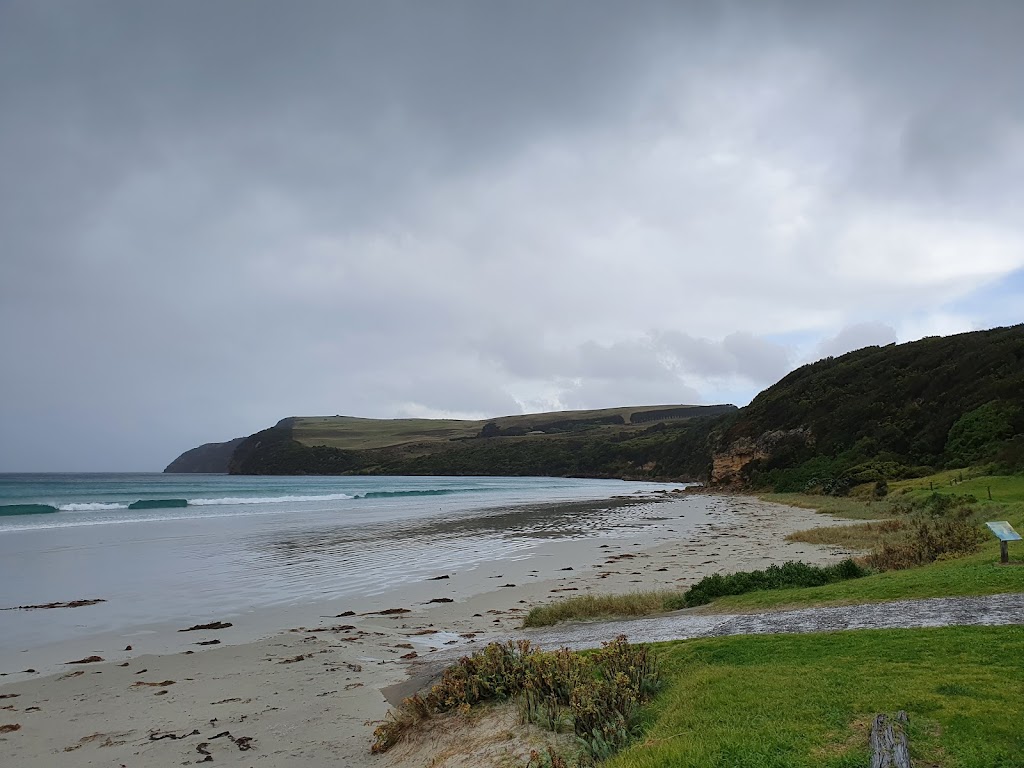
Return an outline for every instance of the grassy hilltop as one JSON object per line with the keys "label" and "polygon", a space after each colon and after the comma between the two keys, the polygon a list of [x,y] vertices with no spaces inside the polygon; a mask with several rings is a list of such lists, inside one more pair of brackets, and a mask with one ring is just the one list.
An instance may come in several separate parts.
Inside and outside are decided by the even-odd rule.
{"label": "grassy hilltop", "polygon": [[465,420],[409,419],[380,420],[342,416],[289,418],[244,440],[233,453],[229,471],[241,474],[353,474],[562,476],[623,477],[698,479],[705,476],[710,458],[707,448],[711,428],[717,417],[735,412],[735,406],[662,405],[518,415],[477,421]]}
{"label": "grassy hilltop", "polygon": [[552,412],[506,416],[483,420],[427,419],[374,419],[345,416],[321,417],[297,417],[291,420],[293,438],[306,446],[326,446],[348,450],[368,450],[406,445],[428,453],[433,443],[478,438],[488,425],[494,425],[482,436],[524,436],[532,432],[553,435],[628,426],[632,427],[683,420],[699,416],[714,415],[735,409],[730,406],[660,405]]}

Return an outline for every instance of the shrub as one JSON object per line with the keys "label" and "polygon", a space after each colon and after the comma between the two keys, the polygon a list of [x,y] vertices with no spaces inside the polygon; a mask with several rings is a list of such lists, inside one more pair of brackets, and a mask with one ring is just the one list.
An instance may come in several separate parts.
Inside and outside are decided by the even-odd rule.
{"label": "shrub", "polygon": [[985,537],[973,520],[970,510],[962,508],[954,514],[938,519],[920,519],[913,528],[909,536],[899,541],[882,543],[868,558],[869,565],[878,570],[901,570],[931,563],[944,556],[966,555],[975,552]]}
{"label": "shrub", "polygon": [[741,594],[757,590],[781,589],[795,587],[814,587],[867,575],[868,571],[851,559],[845,560],[833,566],[815,566],[796,561],[789,561],[781,566],[773,565],[766,569],[722,575],[716,574],[704,578],[684,593],[680,599],[682,605],[677,607],[693,607],[706,604],[718,597]]}

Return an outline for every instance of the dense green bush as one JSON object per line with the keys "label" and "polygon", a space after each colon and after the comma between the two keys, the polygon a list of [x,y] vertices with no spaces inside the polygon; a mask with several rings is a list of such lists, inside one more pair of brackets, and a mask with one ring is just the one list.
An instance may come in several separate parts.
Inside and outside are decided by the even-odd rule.
{"label": "dense green bush", "polygon": [[[966,555],[976,551],[984,539],[984,535],[973,517],[972,511],[964,506],[952,512],[948,505],[933,506],[933,517],[919,517],[912,526],[908,535],[883,543],[866,558],[871,567],[881,571],[900,570],[928,564],[944,557]],[[931,498],[953,498],[934,493]]]}
{"label": "dense green bush", "polygon": [[781,566],[773,565],[766,569],[728,574],[715,574],[704,578],[680,596],[679,604],[673,608],[694,607],[712,602],[715,598],[761,590],[767,590],[797,587],[813,587],[869,575],[868,571],[850,558],[831,566],[815,566],[796,561],[789,561]]}

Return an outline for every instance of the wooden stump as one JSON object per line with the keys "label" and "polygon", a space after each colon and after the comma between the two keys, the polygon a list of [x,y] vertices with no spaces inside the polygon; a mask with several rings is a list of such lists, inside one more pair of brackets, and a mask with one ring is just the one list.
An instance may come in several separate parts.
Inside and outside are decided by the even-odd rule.
{"label": "wooden stump", "polygon": [[906,725],[908,718],[906,712],[901,710],[893,721],[883,714],[877,715],[872,726],[870,737],[872,752],[871,768],[912,768],[907,744]]}

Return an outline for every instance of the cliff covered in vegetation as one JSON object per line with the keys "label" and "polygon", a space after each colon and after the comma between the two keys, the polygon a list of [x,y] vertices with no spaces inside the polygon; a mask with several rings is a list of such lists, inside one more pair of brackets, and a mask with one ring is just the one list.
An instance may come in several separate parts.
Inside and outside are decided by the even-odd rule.
{"label": "cliff covered in vegetation", "polygon": [[870,347],[801,367],[765,391],[720,426],[712,463],[712,478],[716,483],[772,488],[778,491],[818,490],[840,494],[853,485],[927,474],[935,469],[990,463],[1009,472],[1024,467],[1024,325],[947,336],[932,337],[900,345]]}

